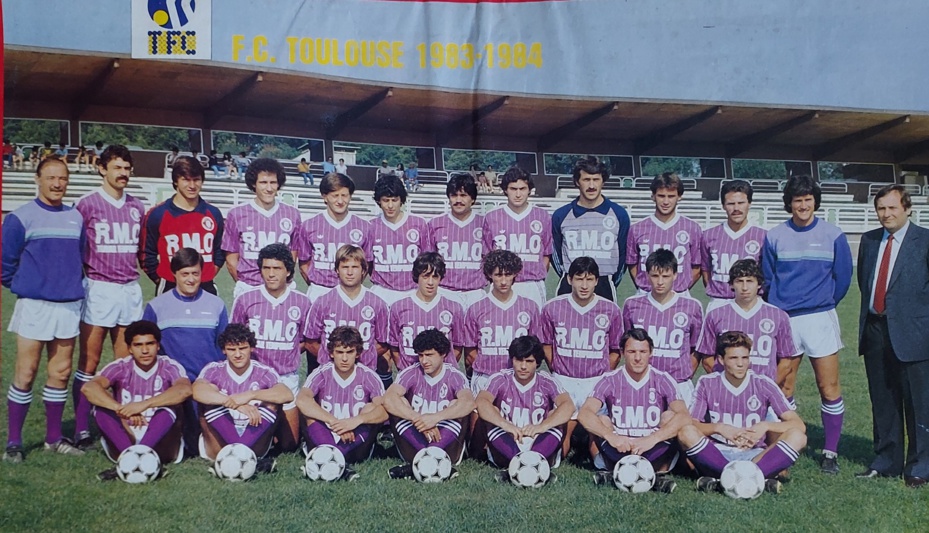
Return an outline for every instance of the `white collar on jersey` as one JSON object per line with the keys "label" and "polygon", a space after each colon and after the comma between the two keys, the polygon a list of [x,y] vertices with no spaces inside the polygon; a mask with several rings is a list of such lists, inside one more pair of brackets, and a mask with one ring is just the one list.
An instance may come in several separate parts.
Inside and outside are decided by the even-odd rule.
{"label": "white collar on jersey", "polygon": [[448,218],[457,226],[461,228],[465,227],[473,221],[476,217],[476,213],[472,210],[469,216],[464,220],[460,220],[457,218],[450,212],[447,213]]}
{"label": "white collar on jersey", "polygon": [[750,229],[754,227],[751,223],[747,223],[743,228],[737,231],[733,231],[730,227],[728,221],[721,224],[726,234],[732,239],[736,239],[741,237],[745,235]]}
{"label": "white collar on jersey", "polygon": [[752,308],[746,311],[742,309],[734,299],[729,304],[736,313],[743,318],[747,319],[752,317],[760,311],[764,304],[763,300],[759,297],[758,297],[755,304]]}
{"label": "white collar on jersey", "polygon": [[666,230],[672,227],[679,221],[681,217],[680,213],[676,211],[673,217],[666,222],[661,221],[656,217],[654,213],[648,216],[660,229]]}
{"label": "white collar on jersey", "polygon": [[672,292],[672,295],[668,302],[664,304],[661,304],[655,300],[651,293],[647,293],[647,299],[651,305],[661,311],[664,311],[676,304],[682,294],[676,292]]}
{"label": "white collar on jersey", "polygon": [[517,213],[510,208],[507,204],[503,204],[502,208],[506,214],[515,220],[520,221],[528,216],[532,212],[533,208],[532,204],[527,205],[526,209],[521,213]]}
{"label": "white collar on jersey", "polygon": [[121,208],[125,205],[126,199],[126,194],[124,191],[119,199],[116,199],[111,196],[101,187],[96,190],[96,191],[105,201],[117,208]]}
{"label": "white collar on jersey", "polygon": [[336,370],[334,363],[331,369],[332,375],[340,387],[343,388],[347,387],[355,378],[357,373],[357,364],[353,369],[351,374],[344,380],[341,378]]}
{"label": "white collar on jersey", "polygon": [[276,307],[284,302],[290,294],[291,290],[289,285],[286,285],[284,291],[280,297],[276,298],[269,293],[264,285],[260,285],[258,288],[265,300],[266,300],[274,306]]}
{"label": "white collar on jersey", "polygon": [[156,373],[159,366],[159,358],[156,356],[155,362],[151,368],[147,371],[143,371],[136,363],[133,358],[132,363],[133,369],[135,374],[144,379],[149,379]]}
{"label": "white collar on jersey", "polygon": [[363,301],[365,295],[368,289],[362,285],[360,288],[360,291],[357,297],[353,299],[342,289],[341,285],[337,285],[335,289],[338,295],[342,300],[344,302],[351,307],[354,307]]}
{"label": "white collar on jersey", "polygon": [[746,373],[746,375],[739,387],[734,387],[726,377],[724,371],[719,374],[719,379],[721,379],[725,388],[734,395],[738,395],[745,391],[749,384],[754,374],[750,368]]}
{"label": "white collar on jersey", "polygon": [[487,292],[487,296],[494,305],[500,309],[505,311],[510,309],[517,301],[519,297],[516,293],[511,291],[511,296],[508,301],[504,302],[495,297],[491,288],[491,290]]}
{"label": "white collar on jersey", "polygon": [[257,203],[257,199],[253,198],[250,204],[259,214],[266,217],[270,217],[274,215],[279,209],[280,205],[280,201],[276,198],[274,204],[271,209],[266,209],[262,207]]}
{"label": "white collar on jersey", "polygon": [[536,382],[538,374],[538,372],[535,373],[530,381],[525,385],[521,385],[518,381],[515,376],[515,370],[511,377],[518,391],[522,393],[526,392],[532,388]]}
{"label": "white collar on jersey", "polygon": [[447,370],[445,362],[443,363],[438,374],[434,377],[430,377],[423,369],[424,378],[427,384],[433,386],[439,382],[444,376]]}
{"label": "white collar on jersey", "polygon": [[409,213],[406,211],[401,211],[400,217],[396,223],[392,223],[387,220],[383,213],[380,214],[379,217],[387,228],[394,230],[401,228],[407,221],[409,217]]}
{"label": "white collar on jersey", "polygon": [[336,221],[329,213],[328,208],[322,212],[322,215],[331,226],[335,228],[340,228],[349,223],[353,216],[351,212],[347,212],[345,217],[340,221]]}
{"label": "white collar on jersey", "polygon": [[231,367],[227,359],[225,366],[227,373],[237,384],[241,384],[245,382],[250,376],[253,371],[254,367],[254,362],[250,361],[247,369],[242,375],[238,375]]}
{"label": "white collar on jersey", "polygon": [[593,295],[593,299],[585,306],[581,306],[573,297],[571,293],[565,295],[570,303],[571,307],[579,314],[583,315],[590,311],[594,309],[600,297],[599,295]]}
{"label": "white collar on jersey", "polygon": [[421,309],[425,311],[430,311],[434,309],[441,301],[442,295],[437,293],[431,302],[427,302],[419,298],[415,289],[410,291],[410,297],[414,304]]}
{"label": "white collar on jersey", "polygon": [[626,370],[625,366],[621,367],[621,371],[627,383],[635,389],[638,390],[648,383],[652,369],[650,365],[649,365],[646,370],[641,381],[637,381],[632,378]]}

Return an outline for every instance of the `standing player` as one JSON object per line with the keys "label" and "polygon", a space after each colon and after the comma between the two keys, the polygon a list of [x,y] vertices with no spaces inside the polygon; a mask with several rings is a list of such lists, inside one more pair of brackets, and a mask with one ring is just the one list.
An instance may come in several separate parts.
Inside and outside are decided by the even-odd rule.
{"label": "standing player", "polygon": [[[104,450],[110,460],[115,461],[124,450],[134,444],[141,444],[156,450],[163,464],[182,460],[181,406],[192,394],[191,383],[181,365],[167,356],[159,355],[161,332],[157,325],[142,319],[129,325],[123,332],[130,356],[115,360],[103,368],[100,374],[86,384],[81,392],[94,407],[94,417],[103,435]],[[115,467],[98,474],[98,478],[104,481],[117,479]]]}
{"label": "standing player", "polygon": [[412,477],[412,461],[417,452],[428,446],[435,446],[444,449],[454,464],[460,463],[464,453],[464,443],[468,416],[476,406],[464,374],[452,365],[444,363],[445,354],[451,350],[451,344],[444,334],[434,328],[418,333],[413,344],[420,362],[407,368],[398,374],[396,383],[390,386],[383,398],[384,407],[390,415],[398,450],[405,463],[389,469],[389,476],[393,479]]}
{"label": "standing player", "polygon": [[510,480],[507,468],[510,462],[518,453],[528,450],[540,453],[554,467],[560,464],[561,450],[565,427],[576,409],[569,395],[547,372],[537,372],[538,368],[544,360],[544,347],[535,335],[515,338],[508,349],[512,368],[497,373],[492,376],[488,388],[480,392],[476,399],[477,412],[488,427],[487,436],[490,451],[488,455],[494,465],[501,469],[496,475],[497,481],[506,482]]}
{"label": "standing player", "polygon": [[83,220],[80,212],[62,204],[69,180],[67,164],[55,158],[45,158],[36,167],[37,198],[6,215],[2,228],[2,285],[18,296],[8,330],[16,334],[15,368],[8,394],[8,422],[7,443],[4,460],[16,463],[24,461],[22,431],[32,400],[32,391],[43,349],[48,352],[47,379],[43,391],[46,413],[45,449],[68,455],[80,455],[84,453],[62,436],[61,426],[72,362],[74,343],[78,334],[82,302],[84,295],[81,253],[84,239]]}
{"label": "standing player", "polygon": [[754,190],[746,180],[733,180],[724,184],[720,192],[720,200],[727,217],[727,221],[704,232],[701,248],[702,275],[706,293],[711,299],[707,311],[732,299],[733,295],[729,274],[731,266],[738,260],[749,258],[759,262],[766,231],[762,228],[750,224],[748,217]]}
{"label": "standing player", "polygon": [[236,284],[233,293],[234,298],[251,289],[262,285],[262,276],[257,261],[260,250],[272,243],[281,243],[289,248],[294,241],[301,222],[300,212],[294,207],[278,201],[277,194],[286,182],[286,171],[276,159],[260,158],[250,163],[245,174],[245,184],[255,195],[253,201],[234,207],[228,212],[221,247],[226,255],[226,267]]}
{"label": "standing player", "polygon": [[129,182],[133,161],[128,149],[121,145],[110,145],[102,153],[96,167],[102,178],[102,186],[79,199],[74,208],[83,215],[86,238],[82,255],[86,279],[85,300],[82,312],[79,360],[72,387],[75,415],[75,441],[78,447],[84,449],[92,445],[89,422],[92,408],[90,402],[81,393],[82,386],[93,378],[99,364],[105,340],[109,333],[115,359],[129,355],[124,335],[127,326],[141,317],[143,309],[142,291],[138,282],[139,274],[137,264],[142,215],[146,211],[141,201],[124,191]]}
{"label": "standing player", "polygon": [[[810,176],[792,176],[786,184],[783,195],[785,209],[792,217],[768,232],[763,249],[762,262],[768,302],[788,313],[796,345],[810,357],[822,401],[821,410],[825,441],[820,466],[823,473],[838,474],[837,451],[844,419],[844,405],[840,388],[838,351],[843,347],[836,308],[850,287],[853,269],[849,244],[841,229],[815,216],[821,202],[821,189]],[[802,356],[791,361],[791,368],[783,384],[784,393],[791,401]]]}
{"label": "standing player", "polygon": [[430,219],[428,223],[428,237],[425,249],[436,250],[444,259],[446,266],[446,275],[440,283],[441,291],[457,299],[464,309],[469,308],[485,295],[487,283],[481,271],[483,215],[475,214],[472,208],[478,194],[477,187],[473,177],[469,173],[460,172],[451,174],[446,190],[450,208],[449,213]]}
{"label": "standing player", "polygon": [[511,251],[519,256],[523,263],[523,268],[517,277],[513,291],[534,301],[541,308],[546,300],[545,280],[549,266],[553,248],[552,237],[552,220],[548,212],[539,207],[530,205],[529,199],[534,183],[529,173],[519,167],[511,167],[504,175],[501,182],[501,187],[507,197],[507,204],[491,211],[485,216],[482,229],[482,236],[484,255],[495,249]]}
{"label": "standing player", "polygon": [[[579,257],[572,262],[567,273],[572,292],[552,299],[541,309],[540,330],[547,363],[557,381],[570,395],[575,406],[581,406],[602,376],[616,367],[620,359],[622,326],[620,310],[614,302],[594,294],[600,275],[596,261],[588,257]],[[577,425],[577,412],[568,423],[562,454],[566,457],[571,445],[571,436]]]}
{"label": "standing player", "polygon": [[651,288],[645,263],[650,254],[659,249],[671,250],[677,259],[678,267],[678,275],[673,287],[674,292],[687,292],[700,277],[701,267],[701,252],[702,230],[696,222],[677,213],[677,205],[684,193],[684,185],[676,173],[664,173],[655,177],[650,187],[656,208],[654,214],[632,225],[628,238],[626,249],[626,261],[632,278],[640,295],[648,292]]}
{"label": "standing player", "polygon": [[[284,243],[273,243],[262,248],[257,257],[257,266],[264,284],[255,289],[242,294],[233,302],[231,322],[247,325],[256,336],[256,345],[252,354],[256,361],[274,369],[296,397],[300,387],[298,371],[300,366],[300,352],[303,345],[303,335],[311,305],[308,297],[290,287],[295,273],[295,264],[291,251]],[[279,426],[277,435],[282,451],[294,451],[299,441],[299,414],[293,401],[283,404],[284,423]]]}
{"label": "standing player", "polygon": [[[380,404],[385,391],[376,373],[365,366],[356,364],[363,347],[363,341],[357,329],[347,326],[339,326],[332,331],[327,340],[327,347],[332,361],[319,367],[309,375],[297,397],[297,404],[301,412],[306,418],[305,434],[306,440],[305,452],[321,445],[330,445],[339,449],[349,465],[371,458],[378,427],[388,419],[387,413]],[[352,469],[346,469],[341,479],[352,481],[358,477]]]}
{"label": "standing player", "polygon": [[[644,329],[634,328],[624,332],[620,342],[625,363],[622,367],[605,375],[597,384],[580,409],[578,419],[589,433],[597,437],[600,453],[593,459],[597,471],[594,476],[595,484],[610,484],[613,469],[618,461],[628,454],[642,455],[651,462],[658,475],[653,490],[671,494],[677,483],[661,474],[669,471],[676,463],[678,455],[677,434],[681,428],[690,423],[687,408],[677,393],[675,381],[671,375],[649,365],[654,347],[652,340]],[[608,420],[601,418],[599,412],[606,410]]]}
{"label": "standing player", "polygon": [[716,341],[719,334],[728,331],[744,331],[753,342],[750,356],[751,368],[754,373],[768,377],[780,385],[790,366],[790,360],[803,354],[794,343],[789,318],[785,312],[759,298],[759,290],[765,281],[760,267],[754,259],[742,259],[734,263],[730,269],[730,285],[735,295],[735,299],[708,311],[704,321],[697,352],[703,359],[704,368],[709,372],[723,370],[721,363],[715,359]]}
{"label": "standing player", "polygon": [[309,218],[303,222],[293,247],[299,261],[299,266],[304,279],[309,285],[307,293],[312,303],[339,283],[335,261],[337,251],[346,244],[364,248],[370,227],[369,222],[349,212],[349,206],[356,184],[345,174],[328,173],[320,181],[319,190],[327,209]]}
{"label": "standing player", "polygon": [[631,297],[625,301],[622,312],[624,330],[635,328],[645,329],[654,343],[654,352],[651,361],[652,366],[671,375],[677,385],[678,395],[689,407],[692,403],[694,387],[691,379],[699,363],[696,352],[703,322],[703,312],[701,303],[685,294],[672,291],[678,272],[677,260],[670,250],[660,249],[651,253],[646,261],[646,269],[651,289],[649,294]]}
{"label": "standing player", "polygon": [[182,248],[193,248],[201,255],[203,262],[201,281],[204,290],[216,295],[214,278],[225,261],[225,253],[220,247],[223,237],[223,218],[220,210],[199,197],[205,178],[205,172],[201,162],[190,156],[178,156],[172,166],[172,185],[177,192],[173,197],[152,208],[143,220],[140,250],[140,262],[144,271],[156,285],[156,295],[160,295],[176,286],[177,281],[170,267],[173,256]]}
{"label": "standing player", "polygon": [[372,292],[384,300],[389,307],[417,285],[409,276],[414,261],[419,255],[427,238],[428,230],[425,220],[402,210],[407,198],[407,192],[400,177],[389,175],[377,181],[374,192],[374,198],[383,213],[372,220],[365,250],[368,257],[373,259],[371,276]]}
{"label": "standing player", "polygon": [[580,193],[574,201],[557,209],[552,217],[554,252],[552,265],[561,278],[557,294],[565,294],[572,291],[566,276],[565,267],[579,257],[587,256],[596,260],[602,271],[595,293],[600,296],[615,301],[615,291],[626,269],[626,248],[630,222],[629,216],[625,208],[603,196],[602,192],[604,184],[609,178],[610,172],[606,165],[592,155],[576,162],[573,171],[573,181]]}
{"label": "standing player", "polygon": [[390,307],[388,325],[388,341],[393,361],[399,371],[415,363],[418,357],[412,346],[414,338],[421,332],[427,329],[438,329],[452,341],[452,350],[446,354],[446,362],[456,366],[461,358],[463,321],[463,312],[459,303],[440,294],[438,289],[445,274],[445,264],[438,252],[426,252],[417,257],[413,264],[412,277],[416,282],[418,289],[396,302]]}
{"label": "standing player", "polygon": [[[732,331],[721,334],[717,342],[716,355],[722,360],[724,372],[700,376],[696,390],[696,400],[690,411],[694,422],[683,427],[677,436],[687,455],[703,476],[697,482],[698,491],[718,491],[720,474],[728,463],[737,460],[750,460],[756,463],[766,478],[766,490],[776,493],[780,491],[780,482],[774,479],[777,474],[791,466],[797,459],[807,442],[804,423],[790,407],[784,395],[773,381],[750,370],[750,353],[752,342],[743,332]],[[777,417],[776,421],[765,420],[770,409]],[[768,444],[768,435],[778,435]]]}

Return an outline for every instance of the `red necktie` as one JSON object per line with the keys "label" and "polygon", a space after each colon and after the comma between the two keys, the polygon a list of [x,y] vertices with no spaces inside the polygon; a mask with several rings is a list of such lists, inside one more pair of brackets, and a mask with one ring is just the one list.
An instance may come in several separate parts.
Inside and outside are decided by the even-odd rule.
{"label": "red necktie", "polygon": [[886,293],[893,240],[893,235],[891,233],[886,242],[885,249],[882,256],[877,278],[874,296],[874,309],[877,314],[884,314],[886,306]]}

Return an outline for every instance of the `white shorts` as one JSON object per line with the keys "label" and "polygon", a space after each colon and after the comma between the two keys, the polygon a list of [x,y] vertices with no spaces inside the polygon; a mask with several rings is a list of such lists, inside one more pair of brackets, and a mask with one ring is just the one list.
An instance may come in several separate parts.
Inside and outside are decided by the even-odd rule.
{"label": "white shorts", "polygon": [[537,303],[540,309],[543,307],[547,300],[547,294],[544,280],[540,280],[536,281],[523,281],[514,283],[512,289],[515,294],[528,298]]}
{"label": "white shorts", "polygon": [[[233,300],[234,300],[246,292],[259,288],[259,286],[250,285],[240,280],[235,283],[233,291]],[[296,282],[292,280],[289,285],[289,288],[292,290],[296,289]]]}
{"label": "white shorts", "polygon": [[391,289],[377,285],[372,285],[369,290],[387,303],[388,310],[392,305],[392,304],[409,295],[412,291],[400,291]]}
{"label": "white shorts", "polygon": [[470,387],[472,392],[475,397],[482,391],[486,390],[490,383],[492,374],[485,374],[474,371],[470,381]]}
{"label": "white shorts", "polygon": [[439,292],[443,296],[458,302],[460,303],[464,311],[465,311],[479,301],[482,297],[486,296],[487,292],[485,289],[478,289],[462,291],[458,291],[440,287]]}
{"label": "white shorts", "polygon": [[751,461],[760,454],[765,451],[765,448],[756,447],[747,449],[742,449],[722,443],[718,441],[714,441],[717,447],[728,462],[741,461]]}
{"label": "white shorts", "polygon": [[552,376],[558,383],[568,393],[575,405],[575,410],[571,419],[576,421],[578,411],[592,392],[597,383],[602,377],[580,378],[574,378],[552,373]]}
{"label": "white shorts", "polygon": [[298,372],[292,372],[292,373],[280,375],[280,382],[286,385],[291,391],[294,397],[293,401],[283,404],[282,408],[286,411],[291,410],[296,408],[296,399],[301,387]]}
{"label": "white shorts", "polygon": [[676,383],[675,388],[680,399],[684,401],[689,411],[692,406],[694,401],[695,386],[691,380]]}
{"label": "white shorts", "polygon": [[107,328],[112,328],[116,326],[127,326],[133,322],[141,319],[143,312],[143,300],[141,287],[137,281],[122,284],[90,279],[84,279],[85,298],[83,305],[81,321],[87,324]]}
{"label": "white shorts", "polygon": [[56,339],[71,339],[78,336],[80,319],[83,300],[68,302],[55,302],[24,298],[16,299],[12,317],[9,324],[8,331],[15,333],[24,338],[39,341],[47,342]]}
{"label": "white shorts", "polygon": [[311,284],[308,288],[306,294],[309,299],[310,299],[311,303],[315,303],[316,300],[327,293],[332,290],[332,287],[328,287],[320,285]]}
{"label": "white shorts", "polygon": [[789,318],[794,342],[808,357],[817,358],[836,354],[843,346],[837,312],[832,310]]}

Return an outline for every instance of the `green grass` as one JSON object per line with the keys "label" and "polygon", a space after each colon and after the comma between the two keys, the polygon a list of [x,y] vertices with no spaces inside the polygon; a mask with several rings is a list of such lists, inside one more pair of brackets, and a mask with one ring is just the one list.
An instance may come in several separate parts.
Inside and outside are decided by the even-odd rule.
{"label": "green grass", "polygon": [[[924,530],[929,522],[929,490],[906,490],[901,480],[856,480],[853,474],[866,466],[871,456],[871,418],[863,361],[855,354],[859,294],[855,288],[838,308],[846,347],[841,353],[842,379],[846,406],[845,429],[840,447],[842,472],[834,478],[819,474],[813,454],[822,443],[818,396],[808,362],[803,364],[798,385],[799,412],[808,425],[811,449],[801,456],[782,495],[765,495],[754,501],[733,501],[724,496],[695,493],[692,480],[679,479],[676,493],[632,495],[592,484],[589,470],[566,464],[558,469],[558,482],[533,492],[494,484],[492,467],[465,460],[458,479],[437,487],[387,479],[386,470],[398,462],[395,458],[376,459],[358,466],[361,479],[354,483],[314,484],[300,477],[301,458],[292,454],[280,458],[277,472],[240,485],[222,482],[207,474],[207,463],[197,458],[169,468],[169,476],[146,486],[96,482],[95,473],[110,466],[100,451],[76,459],[41,452],[45,420],[39,391],[24,430],[27,462],[21,465],[0,464],[0,531],[120,530],[125,531],[255,530],[384,531],[437,530],[496,531],[603,530],[694,531],[769,530],[879,531]],[[4,330],[2,338],[3,397],[14,369],[15,337]],[[15,298],[5,289],[2,294],[2,326],[7,326]],[[225,273],[218,279],[222,295],[229,299],[232,284]],[[70,404],[65,415],[65,434],[74,431]],[[620,293],[627,297],[630,284],[624,279]],[[6,420],[6,401],[1,401],[0,419]],[[147,299],[151,295],[152,285],[143,279]]]}

